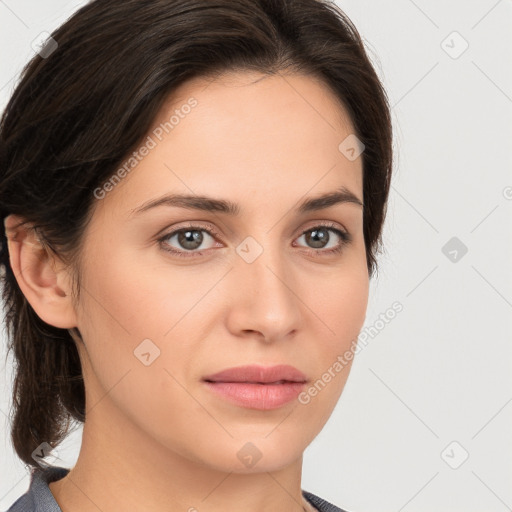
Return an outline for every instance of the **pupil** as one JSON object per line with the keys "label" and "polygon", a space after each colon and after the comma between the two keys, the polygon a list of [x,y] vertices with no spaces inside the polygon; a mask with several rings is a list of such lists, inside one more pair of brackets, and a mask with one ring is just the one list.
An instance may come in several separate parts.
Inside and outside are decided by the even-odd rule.
{"label": "pupil", "polygon": [[329,238],[328,231],[324,228],[320,228],[322,229],[317,229],[310,231],[310,235],[306,235],[308,242],[312,244],[316,248],[322,248],[328,242]]}
{"label": "pupil", "polygon": [[183,231],[178,234],[178,242],[185,248],[190,250],[195,249],[201,245],[203,238],[202,232],[197,230],[190,230],[188,231]]}

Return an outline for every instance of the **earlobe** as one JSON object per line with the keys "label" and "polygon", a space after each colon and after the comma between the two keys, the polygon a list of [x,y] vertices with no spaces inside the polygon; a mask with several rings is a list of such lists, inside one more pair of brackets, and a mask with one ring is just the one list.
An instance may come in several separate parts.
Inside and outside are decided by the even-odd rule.
{"label": "earlobe", "polygon": [[72,304],[70,280],[65,268],[56,257],[39,239],[32,226],[20,225],[22,220],[19,216],[12,214],[7,216],[4,222],[6,233],[10,264],[19,286],[29,303],[40,318],[47,323],[59,328],[71,328],[76,326],[76,314]]}

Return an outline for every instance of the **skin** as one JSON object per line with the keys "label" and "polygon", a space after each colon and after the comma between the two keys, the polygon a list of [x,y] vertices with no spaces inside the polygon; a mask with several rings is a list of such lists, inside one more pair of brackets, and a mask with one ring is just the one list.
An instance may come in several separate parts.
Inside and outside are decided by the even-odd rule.
{"label": "skin", "polygon": [[[78,304],[72,304],[70,269],[39,246],[31,231],[23,229],[8,243],[12,266],[21,289],[38,315],[49,324],[68,329],[77,326],[84,341],[77,340],[86,388],[87,409],[79,458],[67,477],[49,485],[62,511],[146,511],[251,512],[302,511],[301,478],[303,453],[328,420],[342,392],[351,367],[349,362],[307,405],[294,401],[276,410],[264,411],[240,407],[213,395],[200,380],[205,376],[233,366],[256,363],[264,365],[291,364],[303,372],[312,386],[355,341],[365,319],[369,287],[361,205],[348,202],[300,215],[294,209],[299,201],[345,187],[363,201],[361,156],[350,162],[337,147],[354,129],[349,116],[326,86],[310,76],[291,74],[268,77],[252,72],[232,72],[214,80],[196,79],[180,86],[159,113],[155,127],[193,96],[199,104],[111,191],[95,203],[92,219],[84,234],[82,293]],[[145,202],[171,192],[213,196],[239,203],[242,212],[235,218],[223,213],[162,206],[134,216],[129,213]],[[187,221],[206,229],[212,223],[220,237],[203,232],[201,255],[181,257],[167,253],[155,237],[185,227]],[[321,254],[341,241],[331,230],[327,249],[313,245],[302,232],[329,221],[353,237],[339,254]],[[264,252],[249,265],[235,250],[248,235],[258,242]],[[148,337],[160,350],[160,356],[146,367],[133,352]],[[261,452],[261,459],[250,468],[241,463],[236,454],[249,441]],[[167,245],[186,253],[176,236],[167,238]],[[5,220],[9,230],[18,219],[12,215]]]}

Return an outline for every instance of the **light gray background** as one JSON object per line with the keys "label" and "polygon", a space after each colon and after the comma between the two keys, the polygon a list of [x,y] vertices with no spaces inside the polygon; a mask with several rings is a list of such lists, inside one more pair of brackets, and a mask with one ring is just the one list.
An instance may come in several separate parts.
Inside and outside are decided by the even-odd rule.
{"label": "light gray background", "polygon": [[[373,325],[378,332],[358,354],[342,397],[327,425],[304,454],[303,487],[352,512],[430,511],[501,512],[512,508],[512,283],[510,270],[512,261],[512,137],[512,1],[338,0],[338,4],[357,25],[388,92],[393,109],[396,154],[395,169],[384,236],[386,253],[380,257],[380,276],[372,282],[365,328]],[[4,107],[20,71],[33,52],[30,44],[42,31],[52,31],[85,1],[0,1],[0,44],[3,50],[0,72],[0,108]],[[4,510],[28,488],[29,477],[10,446],[7,416],[12,378],[10,365],[4,368],[5,335],[1,342],[0,460],[0,510]],[[73,466],[80,446],[80,428],[57,450],[66,467]],[[453,236],[469,250],[454,262],[441,251]],[[398,300],[404,309],[383,327],[377,320]],[[466,452],[470,456],[456,470],[449,466],[459,465]],[[470,45],[460,56],[465,41]]]}

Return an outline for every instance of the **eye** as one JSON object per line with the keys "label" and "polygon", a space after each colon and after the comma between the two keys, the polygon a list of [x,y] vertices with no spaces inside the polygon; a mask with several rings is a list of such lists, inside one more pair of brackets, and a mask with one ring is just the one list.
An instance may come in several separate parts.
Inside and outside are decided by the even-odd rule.
{"label": "eye", "polygon": [[[351,235],[347,231],[339,229],[336,224],[330,223],[326,223],[315,226],[303,232],[301,236],[297,239],[305,238],[303,239],[314,248],[307,251],[315,256],[336,253],[340,253],[343,249],[352,239]],[[329,232],[334,233],[335,237],[330,236]],[[333,242],[330,247],[329,246],[329,242]],[[336,243],[336,237],[338,240]]]}
{"label": "eye", "polygon": [[[198,249],[206,250],[215,246],[215,237],[220,238],[220,236],[212,225],[208,225],[208,229],[202,226],[196,225],[189,225],[161,236],[158,240],[163,250],[180,257],[194,257],[203,255]],[[352,236],[346,231],[339,228],[333,223],[324,223],[303,231],[298,240],[302,238],[313,247],[307,248],[307,252],[315,256],[327,255],[341,252],[345,245],[351,242]],[[172,244],[173,239],[177,247]],[[334,233],[334,238],[330,233]],[[224,246],[221,244],[216,247]]]}
{"label": "eye", "polygon": [[[203,254],[201,252],[197,252],[197,249],[201,248],[205,250],[211,248],[212,245],[201,247],[203,244],[208,243],[208,239],[214,240],[214,237],[218,235],[214,228],[210,224],[209,229],[200,226],[191,225],[171,232],[158,239],[164,250],[181,257],[189,257]],[[168,242],[174,239],[178,246],[177,248],[173,246]]]}

